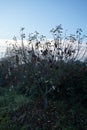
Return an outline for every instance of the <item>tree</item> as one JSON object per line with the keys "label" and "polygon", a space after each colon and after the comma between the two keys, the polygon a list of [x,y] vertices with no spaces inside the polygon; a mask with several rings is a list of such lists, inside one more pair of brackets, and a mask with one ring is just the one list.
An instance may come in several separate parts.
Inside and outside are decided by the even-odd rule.
{"label": "tree", "polygon": [[77,30],[75,35],[71,34],[70,36],[63,35],[63,29],[61,25],[59,25],[57,26],[51,30],[52,35],[53,35],[53,41],[47,40],[47,38],[42,35],[40,36],[38,32],[36,31],[33,33],[29,34],[28,45],[29,46],[25,46],[24,43],[25,34],[24,33],[24,28],[21,29],[21,44],[20,48],[17,44],[17,41],[16,36],[14,39],[16,44],[14,44],[10,52],[11,55],[8,56],[15,69],[16,72],[20,74],[20,78],[19,80],[20,88],[24,91],[21,91],[27,95],[34,96],[34,94],[35,94],[39,95],[36,97],[42,98],[44,102],[44,106],[45,110],[48,106],[49,102],[49,95],[53,95],[55,97],[54,91],[56,91],[58,95],[60,91],[60,95],[67,95],[67,88],[70,87],[66,85],[67,78],[65,77],[72,75],[76,70],[74,72],[74,63],[75,63],[81,59],[82,56],[83,58],[86,52],[86,50],[85,49],[83,54],[82,52],[83,42],[85,37],[83,36],[82,35],[82,30],[80,29]]}
{"label": "tree", "polygon": [[[77,29],[76,34],[70,34],[70,36],[63,36],[63,29],[61,25],[61,24],[57,26],[51,30],[52,35],[53,33],[54,41],[54,49],[56,52],[56,56],[58,60],[63,60],[67,62],[68,61],[72,61],[70,60],[74,61],[79,60],[83,58],[84,58],[84,56],[87,50],[86,47],[86,45],[84,42],[84,39],[87,37],[84,35],[82,35],[82,31],[83,33],[82,29]],[[85,46],[84,50],[81,49],[84,47],[84,43],[85,44]],[[83,53],[81,52],[83,51]]]}

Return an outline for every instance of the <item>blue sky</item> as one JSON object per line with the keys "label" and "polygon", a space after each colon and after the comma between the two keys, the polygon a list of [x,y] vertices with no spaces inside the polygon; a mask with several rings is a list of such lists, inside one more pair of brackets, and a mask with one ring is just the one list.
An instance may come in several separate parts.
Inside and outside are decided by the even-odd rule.
{"label": "blue sky", "polygon": [[25,27],[25,32],[28,37],[28,34],[35,31],[36,30],[41,34],[45,35],[49,38],[51,37],[50,30],[57,25],[62,24],[62,27],[63,25],[64,29],[68,29],[70,33],[74,33],[77,27],[78,28],[82,28],[85,34],[87,35],[87,0],[0,0],[0,39],[11,39],[15,34],[19,39],[20,33],[20,29],[21,27]]}

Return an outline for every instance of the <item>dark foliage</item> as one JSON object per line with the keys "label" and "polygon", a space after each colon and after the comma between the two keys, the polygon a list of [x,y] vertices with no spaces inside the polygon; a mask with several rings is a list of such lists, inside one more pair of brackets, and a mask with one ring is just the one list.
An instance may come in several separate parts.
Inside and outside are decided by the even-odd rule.
{"label": "dark foliage", "polygon": [[[33,45],[32,48],[28,48],[23,45],[25,36],[23,32],[24,28],[22,28],[22,32],[21,36],[22,42],[22,46],[20,47],[14,46],[10,53],[9,57],[6,57],[0,61],[0,126],[1,130],[87,130],[87,110],[86,112],[87,107],[86,105],[87,99],[87,62],[81,62],[78,58],[79,52],[75,53],[78,49],[73,47],[73,43],[78,42],[78,46],[81,39],[81,29],[76,32],[77,36],[71,35],[67,38],[70,43],[72,42],[72,46],[67,45],[65,48],[60,44],[62,44],[61,37],[63,29],[60,25],[50,31],[53,33],[54,39],[54,44],[52,45],[54,48],[50,48],[51,43],[46,41],[45,43],[45,50],[43,47],[39,53],[39,46],[41,46],[40,39],[44,40],[44,36],[38,38],[38,34],[36,31],[34,35],[29,35],[29,46],[32,42],[36,43],[34,49]],[[55,55],[57,58],[56,60]]]}

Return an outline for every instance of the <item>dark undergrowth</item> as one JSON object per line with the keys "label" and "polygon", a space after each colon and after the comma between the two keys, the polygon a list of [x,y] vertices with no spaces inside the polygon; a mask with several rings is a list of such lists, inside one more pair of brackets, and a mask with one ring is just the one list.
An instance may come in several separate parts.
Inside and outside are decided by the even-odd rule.
{"label": "dark undergrowth", "polygon": [[[68,67],[68,69],[67,70],[65,66],[65,72],[63,72],[63,76],[61,73],[60,79],[57,83],[56,76],[55,79],[55,85],[59,84],[58,88],[56,87],[47,94],[47,105],[45,108],[44,96],[40,92],[38,84],[39,82],[38,78],[35,77],[34,81],[31,85],[32,88],[30,90],[29,86],[26,89],[26,83],[28,86],[29,84],[26,80],[25,84],[19,84],[19,86],[13,86],[15,87],[11,88],[8,86],[0,87],[0,130],[87,130],[87,108],[86,104],[87,98],[87,70],[86,65],[84,69],[83,65],[78,66],[77,72],[73,67],[73,70]],[[43,79],[41,84],[42,88],[44,83],[44,88],[47,84],[49,88],[49,83],[46,79],[46,83]],[[51,73],[55,74],[54,73],[54,69],[51,68]],[[57,72],[58,70],[56,69],[56,75],[57,77]],[[51,81],[53,77],[54,78],[52,74]],[[43,90],[43,91],[45,95],[45,90]],[[70,75],[71,71],[73,73]],[[36,84],[37,86],[34,85]]]}

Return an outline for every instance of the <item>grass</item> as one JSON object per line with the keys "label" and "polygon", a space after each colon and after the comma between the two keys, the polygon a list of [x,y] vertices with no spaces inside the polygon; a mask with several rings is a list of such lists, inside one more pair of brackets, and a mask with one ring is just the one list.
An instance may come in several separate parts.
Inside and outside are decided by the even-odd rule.
{"label": "grass", "polygon": [[14,90],[10,91],[9,91],[8,87],[7,89],[5,88],[0,88],[1,92],[0,90],[1,93],[0,98],[0,130],[17,130],[18,129],[19,130],[17,124],[12,121],[11,114],[15,112],[17,110],[24,104],[28,103],[28,98],[23,95],[21,95],[17,94]]}
{"label": "grass", "polygon": [[74,104],[73,105],[67,101],[63,100],[59,100],[53,101],[50,100],[48,109],[46,110],[43,109],[43,107],[41,107],[41,103],[42,104],[40,100],[35,100],[35,101],[26,96],[22,94],[18,94],[15,90],[9,91],[9,89],[7,88],[0,88],[1,89],[0,102],[0,130],[61,130],[86,130],[87,128],[87,122],[86,118],[87,112],[86,110],[80,103]]}

